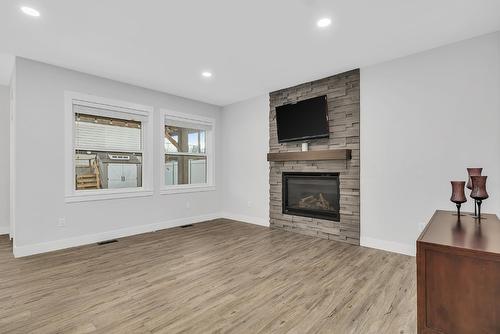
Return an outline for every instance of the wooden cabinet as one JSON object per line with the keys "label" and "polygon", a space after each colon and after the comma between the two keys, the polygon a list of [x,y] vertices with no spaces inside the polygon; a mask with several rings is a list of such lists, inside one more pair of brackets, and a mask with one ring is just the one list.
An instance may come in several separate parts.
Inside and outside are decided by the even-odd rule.
{"label": "wooden cabinet", "polygon": [[433,334],[500,334],[500,222],[496,215],[486,215],[479,224],[469,213],[459,218],[451,212],[437,210],[417,241],[417,293],[418,333]]}

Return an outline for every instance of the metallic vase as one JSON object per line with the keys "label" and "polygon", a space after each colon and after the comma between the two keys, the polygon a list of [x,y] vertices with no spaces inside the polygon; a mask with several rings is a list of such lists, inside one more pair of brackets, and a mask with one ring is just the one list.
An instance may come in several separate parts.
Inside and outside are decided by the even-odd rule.
{"label": "metallic vase", "polygon": [[[473,167],[475,168],[467,168],[468,176],[468,181],[466,187],[471,190],[472,190],[473,184],[472,186],[472,181],[471,176],[480,176],[482,172],[483,168]],[[474,217],[478,216],[477,215],[477,203],[475,200],[474,207]]]}
{"label": "metallic vase", "polygon": [[481,216],[481,207],[482,201],[488,198],[489,196],[487,192],[486,187],[487,176],[471,176],[472,186],[472,191],[470,196],[476,201],[478,207],[477,214],[475,217],[476,218],[480,221],[482,217]]}
{"label": "metallic vase", "polygon": [[466,202],[467,200],[464,190],[465,185],[465,181],[450,181],[452,186],[452,194],[450,200],[451,201],[456,204],[457,210],[457,214],[460,218],[461,215],[460,212],[461,204]]}

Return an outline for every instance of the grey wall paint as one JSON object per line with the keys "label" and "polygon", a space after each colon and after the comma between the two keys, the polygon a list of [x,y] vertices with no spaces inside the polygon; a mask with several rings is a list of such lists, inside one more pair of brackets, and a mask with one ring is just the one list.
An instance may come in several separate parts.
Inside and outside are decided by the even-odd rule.
{"label": "grey wall paint", "polygon": [[[415,253],[415,241],[420,229],[420,223],[425,223],[437,208],[453,210],[454,206],[449,200],[451,192],[449,181],[453,179],[466,180],[465,167],[476,165],[483,167],[488,175],[488,190],[491,197],[484,202],[485,211],[500,214],[500,156],[498,149],[500,137],[500,34],[498,32],[361,69],[361,245],[411,254]],[[242,203],[249,198],[245,186],[253,181],[232,179],[242,186],[231,185],[231,197]],[[258,115],[269,112],[264,102],[258,105],[250,101],[235,104],[234,108]],[[261,135],[268,130],[268,121],[249,122],[245,119],[245,132]],[[268,146],[258,150],[250,150],[246,156],[247,161],[260,161],[268,151]],[[233,122],[237,127],[241,119],[227,117],[224,125],[230,127]],[[259,212],[251,211],[252,216],[265,217],[268,211],[261,208]],[[258,182],[267,177],[267,170],[257,177],[251,176]],[[464,206],[466,210],[474,210],[470,199]]]}
{"label": "grey wall paint", "polygon": [[[220,212],[220,168],[220,136],[217,132],[215,136],[216,176],[217,190],[213,192],[190,193],[171,195],[162,195],[158,194],[160,155],[154,157],[154,177],[155,193],[152,197],[121,199],[66,204],[64,200],[64,92],[68,90],[77,92],[153,106],[155,107],[155,122],[159,122],[159,108],[201,115],[215,118],[218,125],[220,120],[220,107],[215,106],[102,78],[17,57],[16,64],[16,147],[15,151],[16,163],[16,230],[15,247],[26,246],[49,241],[59,240],[127,228]],[[155,141],[154,152],[159,152],[159,128],[155,126]],[[60,217],[66,217],[66,227],[58,227],[57,222]]]}
{"label": "grey wall paint", "polygon": [[0,85],[0,152],[2,152],[2,157],[0,160],[0,233],[8,233],[9,227],[9,201],[10,197],[9,192],[9,174],[10,170],[9,161],[9,151],[10,149],[9,144],[10,140],[9,136],[10,126],[10,87]]}
{"label": "grey wall paint", "polygon": [[223,108],[223,166],[223,195],[222,208],[225,216],[263,225],[269,225],[269,188],[268,175],[269,165],[266,159],[266,155],[269,145],[268,119],[269,115],[269,95],[261,96],[227,106]]}
{"label": "grey wall paint", "polygon": [[[426,223],[436,209],[455,210],[455,205],[449,201],[451,191],[450,180],[467,180],[466,167],[483,167],[488,179],[487,187],[491,197],[483,202],[484,212],[500,214],[500,33],[494,33],[381,64],[361,69],[361,244],[405,250],[411,254],[415,254],[415,241],[422,227],[420,223]],[[474,210],[470,197],[463,210]]]}
{"label": "grey wall paint", "polygon": [[[361,69],[361,157],[361,244],[400,251],[404,247],[410,254],[421,222],[425,222],[436,208],[454,209],[449,200],[449,178],[465,179],[464,166],[481,165],[489,174],[488,187],[491,198],[484,202],[485,211],[499,214],[500,158],[497,148],[500,138],[500,33],[496,33]],[[221,208],[219,198],[222,174],[229,182],[236,182],[239,172],[229,179],[216,167],[217,192],[163,196],[156,194],[150,198],[142,198],[68,204],[64,204],[64,142],[63,118],[64,106],[64,89],[183,111],[215,116],[219,121],[219,108],[210,105],[18,58],[18,120],[16,137],[19,144],[15,153],[18,160],[17,217],[19,234],[15,241],[25,245],[178,218],[214,212]],[[267,134],[269,122],[261,116],[270,112],[263,95],[258,102],[248,100],[226,110],[240,109],[245,113],[255,111],[261,121],[246,122],[237,117],[224,118],[224,127],[238,126],[250,133]],[[253,180],[246,179],[228,187],[237,203],[223,207],[235,214],[268,217],[268,210],[250,198],[259,197],[257,189],[249,198],[245,185]],[[269,147],[261,145],[259,149],[247,152],[248,161],[262,162]],[[39,179],[33,175],[32,161],[36,161],[48,174]],[[219,132],[216,139],[217,167],[226,150],[221,148],[221,137]],[[267,162],[265,170],[259,168],[259,184],[268,177]],[[67,228],[57,228],[57,219],[63,216],[67,218]],[[408,190],[417,185],[418,192],[408,197]],[[244,210],[245,204],[249,200],[254,202],[252,209]],[[186,209],[186,201],[191,201],[191,209]],[[481,130],[470,131],[472,124]],[[470,200],[465,208],[472,209]],[[97,214],[103,214],[102,218],[96,219]],[[242,166],[235,161],[232,166]]]}

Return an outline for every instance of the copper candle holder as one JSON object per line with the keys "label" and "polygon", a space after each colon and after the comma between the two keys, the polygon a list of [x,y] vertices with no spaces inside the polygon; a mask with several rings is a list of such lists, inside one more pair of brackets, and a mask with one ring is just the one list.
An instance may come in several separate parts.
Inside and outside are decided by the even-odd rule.
{"label": "copper candle holder", "polygon": [[467,200],[464,190],[465,185],[465,181],[450,181],[452,186],[452,194],[450,200],[451,201],[455,203],[457,208],[457,216],[459,217],[461,216],[460,212],[461,204],[466,202]]}
{"label": "copper candle holder", "polygon": [[487,176],[471,176],[472,186],[472,191],[470,196],[476,201],[477,205],[477,213],[478,214],[473,217],[476,218],[480,221],[482,217],[481,216],[481,207],[482,201],[488,198],[489,196],[486,190],[486,184]]}
{"label": "copper candle holder", "polygon": [[[472,190],[473,186],[471,177],[474,176],[480,176],[482,172],[483,168],[467,168],[468,176],[468,181],[466,187],[471,190]],[[475,200],[474,205],[474,217],[477,216],[477,203]]]}

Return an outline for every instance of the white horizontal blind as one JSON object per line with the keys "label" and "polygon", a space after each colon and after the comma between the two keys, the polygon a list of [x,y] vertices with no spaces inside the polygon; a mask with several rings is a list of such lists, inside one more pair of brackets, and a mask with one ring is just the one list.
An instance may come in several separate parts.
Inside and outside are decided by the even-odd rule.
{"label": "white horizontal blind", "polygon": [[108,105],[85,101],[77,100],[73,100],[73,111],[76,113],[89,114],[93,114],[93,112],[97,112],[100,115],[105,114],[109,117],[122,118],[131,120],[133,119],[138,121],[147,119],[148,113],[143,110],[139,110],[121,107],[112,105]]}
{"label": "white horizontal blind", "polygon": [[142,151],[141,128],[131,128],[118,126],[90,123],[86,122],[76,121],[76,133],[75,144],[77,149],[97,151],[138,152]]}
{"label": "white horizontal blind", "polygon": [[[128,127],[109,124],[93,123],[86,121],[80,121],[75,118],[75,148],[83,150],[98,151],[127,152],[142,152],[142,127]],[[83,113],[88,115],[108,117],[112,116],[116,118],[116,113],[112,111],[112,115],[104,109],[85,106],[74,105],[74,113]],[[132,120],[132,118],[123,117],[123,121]]]}

